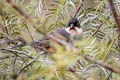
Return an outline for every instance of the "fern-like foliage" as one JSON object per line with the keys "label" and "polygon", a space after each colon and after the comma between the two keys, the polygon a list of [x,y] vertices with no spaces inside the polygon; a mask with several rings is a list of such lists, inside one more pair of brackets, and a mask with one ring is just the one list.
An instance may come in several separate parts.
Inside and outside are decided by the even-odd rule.
{"label": "fern-like foliage", "polygon": [[[120,80],[119,74],[112,73],[109,77],[110,72],[111,73],[109,69],[94,62],[98,60],[108,65],[115,66],[115,68],[120,68],[119,62],[120,62],[119,58],[120,46],[119,42],[120,40],[116,38],[117,32],[117,27],[113,17],[107,0],[35,0],[1,0],[0,3],[0,80],[7,80],[11,79],[16,80],[16,79],[21,80],[73,80],[107,80],[108,78],[116,80]],[[66,50],[66,46],[62,46],[51,40],[51,44],[56,50],[55,54],[50,54],[44,55],[44,51],[39,51],[35,49],[36,48],[30,46],[30,42],[34,41],[35,40],[41,39],[46,36],[51,32],[57,29],[66,27],[66,25],[70,18],[74,16],[80,4],[82,4],[80,11],[76,14],[76,18],[79,19],[81,27],[82,27],[84,33],[83,34],[83,38],[79,41],[73,41],[73,43],[74,47],[78,49],[80,51],[78,52],[73,51],[73,49]],[[20,44],[20,41],[15,41],[9,42],[10,39],[17,38],[15,37],[20,37],[24,40],[26,41],[26,46],[20,48],[16,48],[12,49],[10,48],[15,45]],[[120,1],[118,0],[114,0],[114,5],[116,10],[119,16],[120,10]],[[85,59],[86,55],[91,57],[91,58],[95,60],[93,63],[92,61]]]}

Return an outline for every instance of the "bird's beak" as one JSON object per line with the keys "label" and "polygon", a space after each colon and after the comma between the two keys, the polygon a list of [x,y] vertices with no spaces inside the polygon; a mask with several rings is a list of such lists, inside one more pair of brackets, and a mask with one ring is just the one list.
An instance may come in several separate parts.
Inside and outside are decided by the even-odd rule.
{"label": "bird's beak", "polygon": [[72,25],[71,23],[70,28],[73,28],[73,24]]}

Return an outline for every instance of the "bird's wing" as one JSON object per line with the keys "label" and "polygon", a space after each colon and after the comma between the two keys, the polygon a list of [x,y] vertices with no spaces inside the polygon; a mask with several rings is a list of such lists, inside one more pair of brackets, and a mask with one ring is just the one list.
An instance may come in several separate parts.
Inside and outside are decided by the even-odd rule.
{"label": "bird's wing", "polygon": [[[53,49],[53,47],[52,44],[51,44],[50,39],[45,37],[43,39],[37,41],[31,42],[31,44],[33,47],[41,49],[41,50],[44,50],[49,52],[52,51],[56,49]],[[70,37],[70,34],[65,31],[65,29],[62,28],[62,29],[59,29],[53,32],[52,32],[47,36],[51,35],[54,36],[56,39],[59,39],[59,40],[64,40],[65,42],[69,42],[69,37]],[[55,40],[52,40],[61,45],[60,42],[57,41]],[[49,50],[51,50],[49,51]],[[48,49],[49,49],[49,50]]]}
{"label": "bird's wing", "polygon": [[70,38],[70,34],[67,32],[66,31],[66,30],[62,28],[63,29],[58,29],[57,31],[64,39],[65,37],[65,41],[68,42],[69,42]]}

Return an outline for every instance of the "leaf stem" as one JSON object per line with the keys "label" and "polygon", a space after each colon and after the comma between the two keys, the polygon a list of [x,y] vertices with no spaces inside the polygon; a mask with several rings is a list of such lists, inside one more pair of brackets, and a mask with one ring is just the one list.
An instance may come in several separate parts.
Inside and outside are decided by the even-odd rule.
{"label": "leaf stem", "polygon": [[107,51],[103,59],[103,62],[105,60],[111,49],[115,41],[119,35],[119,32],[114,38],[111,43],[110,46],[109,46]]}

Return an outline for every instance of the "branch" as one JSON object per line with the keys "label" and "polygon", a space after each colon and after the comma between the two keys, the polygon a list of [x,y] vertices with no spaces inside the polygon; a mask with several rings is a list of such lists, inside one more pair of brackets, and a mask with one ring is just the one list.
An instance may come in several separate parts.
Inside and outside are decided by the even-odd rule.
{"label": "branch", "polygon": [[35,62],[35,59],[34,59],[32,60],[28,63],[28,64],[24,66],[18,71],[18,75],[26,68],[30,66],[31,64]]}
{"label": "branch", "polygon": [[110,46],[109,46],[107,51],[103,59],[103,62],[105,60],[107,56],[110,51],[110,50],[112,47],[115,41],[119,35],[119,32],[114,38],[111,43]]}
{"label": "branch", "polygon": [[[15,50],[13,49],[4,48],[0,49],[0,50],[9,51],[7,52],[12,52],[14,54],[20,56],[18,54],[23,54],[24,55],[32,59],[36,59],[32,56],[28,55],[28,53],[21,51]],[[15,53],[19,53],[17,54]]]}
{"label": "branch", "polygon": [[83,5],[82,2],[76,11],[74,16],[75,18]]}
{"label": "branch", "polygon": [[6,0],[10,5],[11,3],[11,5],[14,9],[20,13],[20,15],[24,16],[27,20],[29,17],[19,8],[14,4],[13,3],[11,0]]}
{"label": "branch", "polygon": [[92,58],[88,56],[84,56],[85,59],[89,61],[99,65],[113,72],[120,74],[120,70],[118,68],[114,67],[112,67],[112,66],[105,63],[101,61],[95,60]]}
{"label": "branch", "polygon": [[117,12],[115,10],[114,3],[113,5],[113,0],[109,0],[110,7],[113,15],[116,23],[118,27],[119,35],[120,33],[120,20],[119,20]]}
{"label": "branch", "polygon": [[72,43],[69,43],[65,41],[60,39],[57,37],[53,35],[48,35],[48,38],[51,39],[61,45],[66,46],[64,47],[68,50],[72,50],[74,52],[80,52],[80,50],[73,46]]}
{"label": "branch", "polygon": [[1,40],[0,42],[0,46],[4,46],[4,45],[9,43],[12,42],[18,41],[22,43],[19,44],[14,46],[12,46],[12,48],[21,47],[25,46],[26,45],[26,41],[20,37],[12,37],[10,38]]}
{"label": "branch", "polygon": [[[21,8],[20,8],[16,5],[13,3],[12,4],[12,0],[6,0],[12,7],[14,9],[22,16],[29,22],[31,23],[34,28],[35,28],[35,25],[32,24],[35,24],[26,13],[21,10]],[[29,27],[26,27],[31,39],[32,39],[33,43],[34,41],[33,36],[31,34],[28,28]],[[34,46],[34,48],[37,54],[37,50]],[[39,30],[40,30],[40,29],[39,28]]]}
{"label": "branch", "polygon": [[15,72],[15,69],[17,57],[16,55],[13,61],[13,70],[11,71]]}
{"label": "branch", "polygon": [[89,39],[90,39],[95,36],[101,27],[102,27],[103,23],[100,24],[100,25],[96,30],[90,37]]}

